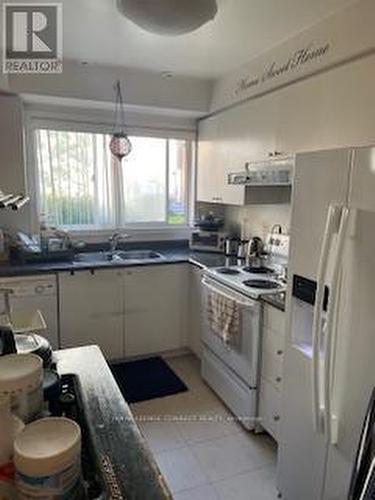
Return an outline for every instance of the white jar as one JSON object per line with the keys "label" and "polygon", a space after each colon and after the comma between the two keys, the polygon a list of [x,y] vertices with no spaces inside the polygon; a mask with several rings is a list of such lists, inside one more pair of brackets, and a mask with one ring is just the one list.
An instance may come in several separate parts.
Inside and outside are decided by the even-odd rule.
{"label": "white jar", "polygon": [[16,471],[16,484],[19,500],[39,499],[57,500],[64,499],[74,500],[78,499],[81,493],[81,433],[80,428],[74,421],[61,417],[52,417],[38,420],[26,426],[23,432],[18,435],[14,444],[14,460]]}
{"label": "white jar", "polygon": [[43,364],[42,360],[39,356],[32,354],[10,354],[0,358],[0,396],[5,395],[10,397],[12,413],[19,417],[23,421],[27,423],[33,420],[39,416],[42,410],[43,404]]}
{"label": "white jar", "polygon": [[11,414],[10,407],[10,399],[6,396],[0,396],[0,479],[0,500],[14,500],[16,497],[16,492],[14,488],[14,475],[13,450],[15,437],[22,431],[25,426],[19,418]]}

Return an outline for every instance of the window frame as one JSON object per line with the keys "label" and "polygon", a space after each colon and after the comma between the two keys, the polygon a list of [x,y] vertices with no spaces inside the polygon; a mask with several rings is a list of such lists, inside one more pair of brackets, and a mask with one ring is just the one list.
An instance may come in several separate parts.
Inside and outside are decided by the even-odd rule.
{"label": "window frame", "polygon": [[[182,235],[187,236],[192,228],[195,200],[195,169],[196,147],[196,135],[194,131],[164,128],[128,127],[127,132],[129,136],[169,139],[185,140],[190,143],[188,154],[187,176],[188,180],[186,187],[186,224],[168,224],[167,220],[163,222],[140,222],[106,227],[100,226],[59,226],[76,237],[86,238],[110,235],[116,230],[125,230],[133,235],[140,236],[144,233],[154,234],[173,233],[177,236]],[[114,126],[108,122],[99,122],[80,119],[79,115],[74,119],[60,119],[55,116],[36,116],[30,113],[26,118],[26,139],[28,184],[34,200],[31,217],[31,224],[33,231],[38,232],[39,228],[41,210],[36,148],[35,133],[38,129],[106,134],[111,134]],[[166,193],[169,193],[169,166],[167,153],[166,176]],[[166,208],[168,208],[169,197],[166,196]]]}

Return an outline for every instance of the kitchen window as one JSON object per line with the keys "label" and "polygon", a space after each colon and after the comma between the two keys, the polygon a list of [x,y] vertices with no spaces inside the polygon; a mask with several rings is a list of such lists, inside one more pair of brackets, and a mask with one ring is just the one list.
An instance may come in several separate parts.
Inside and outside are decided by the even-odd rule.
{"label": "kitchen window", "polygon": [[35,146],[37,173],[38,211],[46,215],[49,221],[57,226],[75,230],[106,229],[131,226],[136,227],[159,226],[172,227],[188,225],[189,185],[189,177],[192,154],[192,141],[183,139],[135,136],[129,136],[133,147],[131,154],[121,162],[112,156],[109,149],[110,134],[38,128],[35,131]]}

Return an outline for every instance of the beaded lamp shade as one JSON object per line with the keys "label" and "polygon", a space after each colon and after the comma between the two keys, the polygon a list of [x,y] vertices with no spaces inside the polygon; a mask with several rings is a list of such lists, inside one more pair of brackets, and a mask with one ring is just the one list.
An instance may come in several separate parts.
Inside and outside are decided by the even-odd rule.
{"label": "beaded lamp shade", "polygon": [[114,130],[111,138],[109,147],[112,154],[121,161],[125,157],[131,153],[132,147],[131,143],[125,131],[124,105],[123,100],[120,83],[121,82],[117,81],[116,86],[116,96],[115,115],[115,119]]}

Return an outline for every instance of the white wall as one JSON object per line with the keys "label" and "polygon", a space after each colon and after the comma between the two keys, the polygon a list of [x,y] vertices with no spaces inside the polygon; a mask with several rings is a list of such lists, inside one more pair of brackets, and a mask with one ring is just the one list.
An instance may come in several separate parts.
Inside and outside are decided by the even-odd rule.
{"label": "white wall", "polygon": [[[7,193],[24,193],[28,192],[27,185],[24,158],[24,144],[23,113],[22,102],[17,96],[7,95],[0,95],[0,189]],[[20,212],[16,212],[7,210],[0,210],[0,227],[17,227],[27,229],[30,221],[30,206],[26,205]]]}
{"label": "white wall", "polygon": [[216,111],[249,98],[257,96],[341,64],[375,51],[375,33],[373,23],[375,15],[375,2],[371,0],[357,0],[311,27],[284,41],[250,61],[246,65],[223,76],[215,82],[211,107],[211,111]]}
{"label": "white wall", "polygon": [[62,74],[40,75],[36,74],[24,75],[10,75],[9,84],[11,91],[18,93],[26,93],[74,99],[81,99],[102,102],[114,102],[114,84],[118,78],[122,82],[124,89],[124,99],[127,104],[148,107],[166,108],[184,111],[194,111],[202,114],[208,112],[211,98],[213,81],[209,80],[191,77],[185,77],[175,76],[171,78],[163,78],[160,73],[151,72],[129,68],[109,67],[98,65],[83,66],[76,62],[65,60]]}
{"label": "white wall", "polygon": [[291,204],[268,204],[266,205],[247,205],[243,207],[227,206],[225,210],[226,225],[226,229],[232,233],[240,235],[242,226],[244,225],[246,239],[255,236],[260,236],[263,240],[274,224],[280,224],[284,233],[289,233],[290,226]]}

